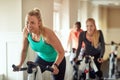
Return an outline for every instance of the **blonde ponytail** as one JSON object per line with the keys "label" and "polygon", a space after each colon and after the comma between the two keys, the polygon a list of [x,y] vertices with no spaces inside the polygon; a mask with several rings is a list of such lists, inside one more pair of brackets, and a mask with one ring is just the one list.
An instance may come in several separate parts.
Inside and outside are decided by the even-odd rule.
{"label": "blonde ponytail", "polygon": [[97,30],[94,32],[92,45],[96,48],[98,47],[99,41],[100,32]]}

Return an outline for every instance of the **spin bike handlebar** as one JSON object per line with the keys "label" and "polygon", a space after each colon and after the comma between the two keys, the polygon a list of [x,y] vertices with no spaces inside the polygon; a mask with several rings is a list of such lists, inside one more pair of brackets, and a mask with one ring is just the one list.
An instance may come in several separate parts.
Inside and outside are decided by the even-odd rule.
{"label": "spin bike handlebar", "polygon": [[112,40],[110,44],[106,43],[104,44],[107,45],[116,45],[120,46],[120,43],[117,43],[113,41]]}
{"label": "spin bike handlebar", "polygon": [[[27,63],[27,67],[20,68],[20,69],[15,65],[14,64],[12,65],[13,71],[26,71],[26,69],[28,73],[32,73],[32,68],[38,68],[36,67],[40,65],[38,64],[31,61],[28,61]],[[53,72],[53,68],[52,68],[48,65],[49,66],[45,66],[41,65],[43,67],[45,67],[45,70]]]}
{"label": "spin bike handlebar", "polygon": [[112,40],[110,44],[105,43],[107,44],[104,45],[110,45],[111,47],[112,52],[113,51],[117,50],[120,45],[120,43],[117,43],[113,41]]}

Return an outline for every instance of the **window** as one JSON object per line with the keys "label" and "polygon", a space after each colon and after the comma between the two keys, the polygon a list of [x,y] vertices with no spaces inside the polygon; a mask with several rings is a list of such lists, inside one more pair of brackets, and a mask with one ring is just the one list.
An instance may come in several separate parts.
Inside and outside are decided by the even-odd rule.
{"label": "window", "polygon": [[53,30],[55,31],[59,31],[60,27],[60,24],[59,13],[58,11],[54,11],[53,16],[53,21],[54,19],[53,24]]}

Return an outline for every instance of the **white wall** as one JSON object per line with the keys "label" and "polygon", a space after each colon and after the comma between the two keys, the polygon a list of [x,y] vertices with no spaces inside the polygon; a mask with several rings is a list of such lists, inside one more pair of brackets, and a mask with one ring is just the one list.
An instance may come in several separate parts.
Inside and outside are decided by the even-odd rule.
{"label": "white wall", "polygon": [[[116,43],[120,43],[120,36],[119,38],[120,30],[120,15],[119,17],[120,11],[120,7],[115,7],[111,8],[108,8],[108,14],[107,15],[109,16],[107,20],[109,21],[107,21],[108,23],[107,30],[108,28],[107,33],[108,33],[107,36],[108,39],[107,40],[108,44],[110,41],[115,41]],[[118,49],[118,56],[120,59],[120,53],[119,55],[120,51],[120,46]]]}
{"label": "white wall", "polygon": [[7,32],[5,31],[12,32],[20,32],[21,30],[21,17],[22,19],[21,15],[22,17],[21,12],[21,8],[22,4],[21,6],[21,0],[0,0],[0,19],[1,17],[0,22],[0,32]]}
{"label": "white wall", "polygon": [[79,5],[78,0],[69,0],[69,16],[70,20],[69,18],[70,26],[68,27],[72,28],[76,21],[78,21],[78,3]]}
{"label": "white wall", "polygon": [[[101,6],[100,9],[100,14],[99,12],[100,16],[99,18],[100,20],[100,25],[102,30],[103,30],[105,41],[106,43],[110,43],[112,41],[116,41],[114,42],[120,43],[120,37],[119,39],[118,34],[120,34],[120,27],[118,26],[120,26],[119,22],[120,18],[119,16],[120,12],[120,8],[118,7],[113,7]],[[104,58],[107,59],[109,56],[110,50],[110,46],[106,46],[106,50]],[[118,53],[118,58],[120,56]],[[119,52],[120,52],[119,48],[118,51]]]}
{"label": "white wall", "polygon": [[18,73],[13,72],[12,65],[14,64],[18,64],[18,63],[20,59],[20,52],[21,48],[22,44],[21,46],[22,40],[21,42],[22,38],[22,34],[21,36],[22,33],[16,32],[8,32],[4,33],[0,33],[0,46],[1,44],[0,49],[0,62],[1,66],[0,69],[0,73],[4,74],[4,80],[21,80],[23,79],[23,75],[22,72],[18,72]]}
{"label": "white wall", "polygon": [[[22,15],[21,8],[22,4],[21,6],[21,0],[0,0],[0,19],[1,17],[0,22],[0,46],[1,44],[0,49],[0,65],[1,63],[0,69],[0,73],[4,74],[4,79],[7,80],[16,80],[16,78],[18,78],[22,79],[22,75],[18,77],[17,76],[14,72],[13,74],[12,68],[12,64],[17,62],[19,58],[15,58],[18,57],[20,46],[21,45],[19,41],[22,41],[20,40],[21,38],[19,32],[21,32],[22,25],[21,24]],[[20,74],[22,73],[17,73]]]}
{"label": "white wall", "polygon": [[22,0],[22,24],[23,28],[25,24],[24,25],[25,19],[25,17],[27,13],[28,12],[33,9],[35,8],[39,8],[41,13],[43,24],[44,25],[52,29],[53,29],[53,0]]}

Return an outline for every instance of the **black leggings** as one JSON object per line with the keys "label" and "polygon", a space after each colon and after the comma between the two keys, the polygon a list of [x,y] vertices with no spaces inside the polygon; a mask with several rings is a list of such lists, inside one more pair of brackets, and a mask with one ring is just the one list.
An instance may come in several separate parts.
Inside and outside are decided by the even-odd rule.
{"label": "black leggings", "polygon": [[[58,68],[59,68],[59,73],[56,75],[53,74],[53,80],[64,80],[65,73],[66,67],[66,61],[65,56],[64,58],[60,64]],[[42,73],[45,71],[45,67],[42,66],[48,66],[46,65],[53,66],[51,65],[55,62],[48,62],[42,59],[38,56],[37,57],[35,63],[41,64],[39,65]]]}

